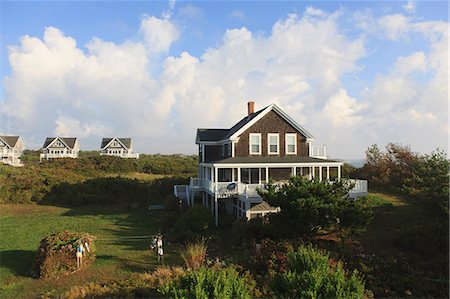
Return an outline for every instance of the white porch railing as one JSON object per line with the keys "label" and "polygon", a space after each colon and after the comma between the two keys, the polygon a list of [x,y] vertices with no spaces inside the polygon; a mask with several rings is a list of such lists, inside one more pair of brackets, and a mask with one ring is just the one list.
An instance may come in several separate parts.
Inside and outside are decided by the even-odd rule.
{"label": "white porch railing", "polygon": [[111,153],[100,153],[100,155],[112,156],[116,156],[122,158],[131,158],[138,159],[139,157],[139,153],[119,153],[115,154]]}
{"label": "white porch railing", "polygon": [[321,145],[323,146],[311,146],[310,158],[311,157],[319,158],[323,159],[326,159],[327,157],[326,145]]}
{"label": "white porch railing", "polygon": [[365,196],[368,195],[368,184],[367,180],[365,180],[351,179],[350,182],[354,184],[354,186],[352,190],[350,190],[349,195],[349,197],[354,198],[361,196]]}
{"label": "white porch railing", "polygon": [[[200,178],[191,178],[189,186],[190,190],[199,191],[202,189],[208,191],[213,194],[215,193],[219,196],[224,196],[241,195],[247,197],[259,197],[257,190],[264,188],[264,184],[248,184],[237,182],[218,182],[216,190],[216,184],[208,179]],[[349,196],[353,198],[361,196],[364,196],[368,194],[368,182],[365,180],[356,180],[354,179],[349,181],[354,184],[353,189],[349,191]],[[236,184],[234,188],[230,188],[232,183]]]}
{"label": "white porch railing", "polygon": [[58,158],[77,158],[78,156],[77,154],[61,153],[63,154],[47,153],[43,153],[45,154],[40,154],[40,158],[41,160],[45,159]]}

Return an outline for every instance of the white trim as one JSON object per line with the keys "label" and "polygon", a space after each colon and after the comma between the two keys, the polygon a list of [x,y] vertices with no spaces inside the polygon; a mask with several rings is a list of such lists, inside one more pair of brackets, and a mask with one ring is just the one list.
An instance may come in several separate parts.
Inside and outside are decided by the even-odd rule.
{"label": "white trim", "polygon": [[[262,149],[262,142],[261,133],[249,133],[249,154],[252,155],[261,155]],[[252,149],[252,136],[257,136],[259,139],[259,151],[257,152],[253,152]]]}
{"label": "white trim", "polygon": [[[267,151],[268,155],[279,155],[280,149],[280,142],[279,133],[268,133],[267,136]],[[277,139],[277,151],[275,152],[271,152],[270,147],[271,145],[270,141],[270,137],[276,137]]]}
{"label": "white trim", "polygon": [[[47,149],[53,145],[57,140],[61,142],[67,149],[72,149],[71,147],[67,145],[68,144],[64,142],[61,137],[56,137],[43,149]],[[74,146],[74,148],[77,141],[77,138],[75,138]],[[71,138],[70,136],[69,138]]]}
{"label": "white trim", "polygon": [[115,137],[114,137],[102,148],[101,148],[102,150],[105,149],[115,140],[120,143],[123,147],[124,149],[128,150],[132,148],[132,140],[130,140],[130,148],[126,147],[120,140],[119,138]]}
{"label": "white trim", "polygon": [[276,105],[272,104],[268,106],[255,117],[241,128],[228,138],[231,139],[235,138],[239,136],[254,124],[262,118],[269,112],[273,110],[277,113],[283,118],[291,125],[309,140],[313,140],[314,138],[311,134],[296,122],[283,111]]}
{"label": "white trim", "polygon": [[[297,134],[295,133],[286,133],[285,136],[285,154],[288,155],[297,155]],[[288,144],[287,139],[288,141],[288,136],[294,136],[294,148],[295,146],[294,152],[289,152],[288,149]]]}
{"label": "white trim", "polygon": [[232,152],[232,153],[231,157],[235,157],[235,142],[231,142]]}

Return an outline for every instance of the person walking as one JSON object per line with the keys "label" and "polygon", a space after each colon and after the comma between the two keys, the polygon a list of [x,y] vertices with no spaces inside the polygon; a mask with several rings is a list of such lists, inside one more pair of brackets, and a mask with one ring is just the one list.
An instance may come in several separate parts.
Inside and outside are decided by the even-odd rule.
{"label": "person walking", "polygon": [[78,242],[78,245],[76,251],[77,267],[78,268],[82,267],[82,261],[84,250],[85,250],[81,242]]}
{"label": "person walking", "polygon": [[163,243],[162,236],[160,235],[158,236],[157,245],[158,261],[162,261],[162,263],[164,263],[164,259],[163,257],[164,253],[163,248]]}

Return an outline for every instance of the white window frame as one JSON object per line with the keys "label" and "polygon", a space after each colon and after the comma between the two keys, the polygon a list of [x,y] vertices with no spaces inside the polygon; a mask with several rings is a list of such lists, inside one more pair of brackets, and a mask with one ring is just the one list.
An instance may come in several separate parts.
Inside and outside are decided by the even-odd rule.
{"label": "white window frame", "polygon": [[[267,146],[268,150],[267,151],[269,155],[278,155],[279,153],[279,149],[280,141],[279,143],[280,138],[279,137],[279,133],[268,133],[267,136]],[[277,147],[277,151],[276,152],[272,152],[270,148],[271,144],[270,141],[270,137],[276,137],[277,139],[277,144],[276,142]]]}
{"label": "white window frame", "polygon": [[[259,155],[261,154],[262,146],[261,137],[261,133],[249,133],[249,154],[254,155]],[[257,152],[253,152],[252,149],[252,136],[257,136],[259,140],[259,151]]]}
{"label": "white window frame", "polygon": [[[297,153],[297,134],[295,133],[286,133],[285,136],[285,151],[286,155],[296,155]],[[294,137],[294,150],[293,152],[289,152],[288,149],[288,137],[289,137],[292,136]]]}

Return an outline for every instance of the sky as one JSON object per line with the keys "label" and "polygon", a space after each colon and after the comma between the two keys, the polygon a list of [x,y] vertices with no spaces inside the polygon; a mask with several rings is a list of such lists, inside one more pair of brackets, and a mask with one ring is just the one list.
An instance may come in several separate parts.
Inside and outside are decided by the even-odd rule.
{"label": "sky", "polygon": [[82,150],[98,150],[102,137],[132,137],[136,152],[196,154],[195,136],[197,128],[229,128],[247,114],[247,101],[253,100],[258,110],[274,102],[315,137],[314,145],[327,145],[327,152],[332,158],[361,159],[369,145],[376,144],[383,148],[389,142],[410,146],[413,151],[428,153],[438,148],[448,152],[449,124],[448,88],[449,84],[448,1],[385,1],[381,2],[355,1],[290,1],[228,1],[139,1],[135,2],[107,1],[38,1],[26,2],[1,1],[0,6],[1,65],[0,104],[0,134],[21,135],[28,149],[39,149],[47,136],[78,137]]}

